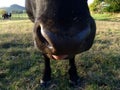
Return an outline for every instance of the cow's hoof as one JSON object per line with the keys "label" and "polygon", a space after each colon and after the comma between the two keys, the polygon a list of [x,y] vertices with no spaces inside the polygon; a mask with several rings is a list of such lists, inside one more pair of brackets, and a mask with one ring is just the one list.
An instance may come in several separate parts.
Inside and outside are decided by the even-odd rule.
{"label": "cow's hoof", "polygon": [[80,86],[81,82],[80,77],[79,79],[75,81],[69,80],[70,87],[76,87]]}
{"label": "cow's hoof", "polygon": [[49,87],[51,82],[52,81],[45,81],[41,80],[40,83],[40,87],[45,88]]}

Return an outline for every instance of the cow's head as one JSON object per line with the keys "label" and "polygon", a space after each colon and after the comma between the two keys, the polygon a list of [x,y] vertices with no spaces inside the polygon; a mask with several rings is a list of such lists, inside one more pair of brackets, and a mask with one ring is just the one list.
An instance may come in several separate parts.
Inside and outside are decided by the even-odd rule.
{"label": "cow's head", "polygon": [[[94,37],[95,35],[95,24],[93,20],[90,15],[87,3],[87,0],[26,0],[26,8],[29,18],[35,23],[34,30],[34,41],[36,45],[42,52],[47,54],[50,57],[54,57],[54,58],[71,56],[84,51],[90,48],[93,42]],[[92,32],[93,30],[94,32]]]}

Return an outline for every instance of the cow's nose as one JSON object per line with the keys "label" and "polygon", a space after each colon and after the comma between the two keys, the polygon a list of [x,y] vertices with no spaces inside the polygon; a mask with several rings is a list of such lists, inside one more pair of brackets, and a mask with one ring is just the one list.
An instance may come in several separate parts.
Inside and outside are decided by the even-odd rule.
{"label": "cow's nose", "polygon": [[[55,55],[67,55],[73,53],[71,54],[75,54],[81,52],[82,48],[82,46],[85,40],[88,36],[90,32],[90,25],[88,25],[84,28],[81,30],[79,30],[79,28],[72,27],[74,28],[67,30],[63,32],[64,31],[60,29],[62,28],[57,28],[51,27],[53,28],[47,28],[49,27],[45,25],[43,26],[42,24],[38,23],[36,25],[35,23],[34,36],[35,36],[34,39],[38,48],[42,51],[45,51],[43,52]],[[78,31],[75,33],[73,32]],[[72,32],[74,33],[71,33]]]}

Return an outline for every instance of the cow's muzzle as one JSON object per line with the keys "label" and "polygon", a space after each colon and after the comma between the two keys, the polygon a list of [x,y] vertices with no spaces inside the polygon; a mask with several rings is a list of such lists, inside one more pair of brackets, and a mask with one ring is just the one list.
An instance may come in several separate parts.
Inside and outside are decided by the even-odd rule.
{"label": "cow's muzzle", "polygon": [[[54,55],[54,57],[57,57],[58,54],[59,56],[63,57],[62,55],[64,55],[64,57],[67,56],[67,55],[71,55],[75,54],[80,53],[82,48],[83,48],[84,42],[87,37],[90,33],[90,25],[86,26],[83,30],[77,30],[80,32],[76,32],[78,33],[71,35],[73,34],[69,34],[69,32],[65,31],[67,32],[51,32],[51,31],[46,29],[41,25],[38,23],[35,24],[34,33],[34,37],[35,43],[38,48],[39,49],[44,53],[52,55]],[[74,33],[74,30],[73,31]]]}

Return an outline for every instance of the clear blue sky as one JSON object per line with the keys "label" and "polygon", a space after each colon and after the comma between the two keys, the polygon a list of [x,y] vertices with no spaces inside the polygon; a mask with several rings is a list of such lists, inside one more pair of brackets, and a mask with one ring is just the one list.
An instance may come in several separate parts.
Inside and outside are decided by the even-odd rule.
{"label": "clear blue sky", "polygon": [[[17,4],[23,6],[25,6],[25,0],[0,0],[0,7],[8,7],[13,4]],[[89,4],[90,3],[94,0],[88,0]]]}

